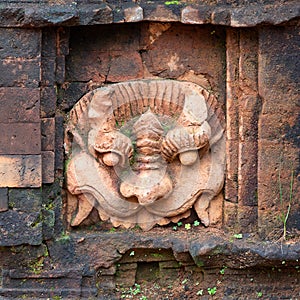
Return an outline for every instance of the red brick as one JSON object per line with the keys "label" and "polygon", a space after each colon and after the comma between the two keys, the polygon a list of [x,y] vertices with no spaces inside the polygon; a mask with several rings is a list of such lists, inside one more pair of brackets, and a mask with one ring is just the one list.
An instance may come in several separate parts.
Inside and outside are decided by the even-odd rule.
{"label": "red brick", "polygon": [[32,59],[22,59],[16,58],[18,59],[4,59],[0,60],[0,87],[26,87],[35,88],[39,87],[40,79],[40,58]]}
{"label": "red brick", "polygon": [[42,182],[45,183],[53,183],[54,181],[54,152],[50,151],[43,151],[42,154]]}
{"label": "red brick", "polygon": [[55,119],[53,118],[46,118],[41,120],[41,141],[42,151],[54,151],[55,143]]}
{"label": "red brick", "polygon": [[39,89],[19,88],[0,88],[0,122],[6,123],[15,122],[38,122],[40,113],[40,94]]}
{"label": "red brick", "polygon": [[39,154],[41,150],[40,123],[10,123],[8,124],[0,123],[0,132],[2,132],[1,139],[0,150],[0,154]]}
{"label": "red brick", "polygon": [[41,187],[41,155],[0,155],[0,187]]}

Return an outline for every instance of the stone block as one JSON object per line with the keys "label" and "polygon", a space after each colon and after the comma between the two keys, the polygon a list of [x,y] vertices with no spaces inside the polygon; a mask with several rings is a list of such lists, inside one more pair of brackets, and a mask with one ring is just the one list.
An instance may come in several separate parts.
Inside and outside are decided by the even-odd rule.
{"label": "stone block", "polygon": [[56,58],[54,57],[49,57],[43,58],[42,56],[41,65],[41,80],[42,86],[54,86],[56,77],[55,79],[56,62]]}
{"label": "stone block", "polygon": [[237,202],[238,200],[238,158],[239,146],[238,141],[236,141],[228,140],[226,144],[226,162],[227,160],[226,169],[225,190],[225,199],[231,202]]}
{"label": "stone block", "polygon": [[0,188],[0,212],[2,212],[8,210],[8,189],[6,188]]}
{"label": "stone block", "polygon": [[180,7],[175,8],[175,10],[173,13],[172,6],[168,7],[164,5],[158,4],[160,5],[153,5],[152,8],[150,4],[144,12],[144,20],[149,21],[171,22],[179,22],[180,20],[181,14]]}
{"label": "stone block", "polygon": [[74,82],[70,82],[72,83],[66,84],[59,90],[60,100],[60,104],[63,110],[69,111],[81,97],[83,97],[86,92],[88,91],[88,87],[86,83]]}
{"label": "stone block", "polygon": [[[287,204],[289,200],[291,177],[293,171],[295,176],[297,176],[297,162],[299,158],[299,149],[287,143],[281,143],[263,140],[259,140],[258,175],[258,199],[259,209],[264,210],[268,210],[274,208],[279,207],[280,203],[280,185],[281,185],[283,196],[283,202]],[[300,186],[299,181],[295,179],[294,182],[294,195],[298,195],[300,192]]]}
{"label": "stone block", "polygon": [[107,81],[112,82],[126,81],[129,80],[139,79],[143,77],[143,68],[142,59],[138,52],[135,52],[131,53],[122,53],[122,55],[113,56],[110,62],[110,68],[107,77]]}
{"label": "stone block", "polygon": [[41,187],[41,155],[0,155],[0,187]]}
{"label": "stone block", "polygon": [[39,212],[42,204],[41,191],[40,189],[21,189],[17,188],[19,189],[9,189],[9,207],[14,210],[23,212],[27,213],[34,212]]}
{"label": "stone block", "polygon": [[0,132],[2,132],[1,142],[0,147],[0,154],[39,154],[41,151],[40,127],[40,123],[10,123],[8,124],[0,123]]}
{"label": "stone block", "polygon": [[65,80],[65,56],[57,56],[56,59],[55,80],[58,84],[63,84]]}
{"label": "stone block", "polygon": [[259,33],[259,90],[263,101],[262,112],[264,114],[284,114],[289,112],[294,113],[295,109],[299,112],[299,93],[298,88],[300,75],[299,60],[299,51],[298,47],[299,41],[299,33],[296,27],[290,26],[286,26],[284,27],[278,27],[260,28]]}
{"label": "stone block", "polygon": [[9,58],[32,58],[36,57],[40,55],[41,47],[41,33],[39,29],[30,29],[8,28],[0,28],[0,46],[1,44],[0,53],[0,59],[11,57]]}
{"label": "stone block", "polygon": [[40,93],[39,89],[19,88],[0,88],[0,104],[1,108],[0,113],[0,123],[21,122],[39,122],[40,114]]}
{"label": "stone block", "polygon": [[[224,83],[224,75],[221,70],[225,69],[224,50],[223,45],[225,37],[225,32],[221,29],[217,29],[213,27],[205,28],[190,26],[185,26],[181,24],[174,23],[166,30],[163,28],[149,27],[148,33],[145,37],[148,41],[148,45],[142,54],[142,58],[146,67],[152,75],[158,76],[164,78],[170,78],[175,79],[182,75],[188,70],[193,70],[195,74],[205,74],[209,81],[212,88],[221,95],[224,95],[225,90]],[[222,102],[221,96],[218,101]],[[207,64],[211,61],[215,62]],[[190,45],[189,47],[183,45]]]}
{"label": "stone block", "polygon": [[0,59],[0,87],[21,87],[38,88],[40,83],[40,58],[29,59],[17,58],[11,58],[7,59]]}
{"label": "stone block", "polygon": [[[131,52],[139,50],[139,36],[140,32],[139,27],[134,24],[122,24],[121,26],[117,24],[111,24],[109,25],[102,25],[100,31],[98,27],[92,27],[87,30],[83,27],[71,28],[70,35],[70,56],[76,55],[76,56],[83,52],[96,52],[100,53],[105,52]],[[84,60],[89,58],[86,55],[83,59]]]}
{"label": "stone block", "polygon": [[186,7],[182,9],[181,16],[181,22],[185,24],[204,24],[209,22],[211,15],[211,13],[209,9],[204,7],[200,9],[192,7],[193,6],[186,6]]}
{"label": "stone block", "polygon": [[125,22],[138,22],[143,20],[143,11],[142,7],[138,6],[130,6],[132,7],[125,8],[124,11],[124,18]]}
{"label": "stone block", "polygon": [[58,169],[63,170],[64,164],[64,117],[60,116],[55,118],[55,169],[56,171]]}
{"label": "stone block", "polygon": [[69,54],[69,45],[70,29],[66,27],[60,27],[57,32],[58,37],[57,40],[57,55],[60,56],[65,56]]}
{"label": "stone block", "polygon": [[87,52],[89,51],[84,51],[80,53],[76,53],[70,52],[70,55],[66,59],[66,81],[81,81],[86,82],[90,81],[97,82],[105,82],[106,78],[109,71],[110,61],[110,57],[109,53],[105,52],[93,51]]}
{"label": "stone block", "polygon": [[41,141],[42,151],[54,151],[55,145],[55,118],[43,118],[41,121],[41,134],[42,136]]}
{"label": "stone block", "polygon": [[[286,136],[287,136],[291,127],[296,127],[299,121],[299,117],[300,109],[298,114],[297,107],[294,107],[294,110],[287,113],[275,113],[261,114],[259,122],[259,137],[262,139],[272,141],[278,141],[276,142],[284,141]],[[290,109],[293,109],[292,104]]]}
{"label": "stone block", "polygon": [[54,153],[53,151],[42,151],[42,182],[45,183],[53,183],[54,181],[54,166],[55,162]]}
{"label": "stone block", "polygon": [[256,232],[257,230],[257,225],[258,213],[257,206],[239,206],[238,209],[238,216],[239,232]]}
{"label": "stone block", "polygon": [[14,246],[24,244],[34,245],[38,245],[42,243],[42,225],[40,212],[35,212],[27,213],[19,212],[12,210],[0,213],[0,246]]}
{"label": "stone block", "polygon": [[159,262],[159,267],[162,272],[163,272],[165,271],[161,269],[173,269],[180,268],[181,265],[176,261],[165,261],[163,262]]}
{"label": "stone block", "polygon": [[55,57],[56,55],[56,28],[50,27],[43,29],[42,34],[42,49],[41,53],[42,57]]}
{"label": "stone block", "polygon": [[51,86],[49,87],[41,87],[41,117],[44,118],[53,117],[55,113],[56,108],[56,104],[57,96],[55,87]]}
{"label": "stone block", "polygon": [[53,238],[54,232],[55,217],[55,213],[53,210],[44,208],[46,209],[42,209],[43,223],[43,230],[42,228],[43,236],[43,240],[48,240],[52,238]]}
{"label": "stone block", "polygon": [[36,299],[41,299],[46,294],[54,298],[63,295],[63,298],[72,299],[80,297],[81,292],[82,276],[79,270],[74,269],[46,270],[42,270],[38,272],[28,271],[22,271],[18,269],[12,269],[10,270],[5,270],[3,275],[4,279],[4,288],[8,291],[13,290],[17,296],[25,295],[29,297],[33,296]]}
{"label": "stone block", "polygon": [[257,164],[258,166],[257,157],[258,148],[256,139],[251,141],[240,142],[239,147],[239,164],[238,187],[238,199],[239,205],[253,206],[257,206]]}
{"label": "stone block", "polygon": [[83,25],[107,24],[108,24],[113,22],[113,10],[106,3],[102,3],[98,2],[95,4],[89,2],[88,4],[84,3],[79,3],[76,5],[80,8],[79,15],[80,24]]}
{"label": "stone block", "polygon": [[238,211],[238,205],[237,203],[233,203],[228,201],[224,201],[224,224],[226,228],[234,230],[238,227],[237,221]]}

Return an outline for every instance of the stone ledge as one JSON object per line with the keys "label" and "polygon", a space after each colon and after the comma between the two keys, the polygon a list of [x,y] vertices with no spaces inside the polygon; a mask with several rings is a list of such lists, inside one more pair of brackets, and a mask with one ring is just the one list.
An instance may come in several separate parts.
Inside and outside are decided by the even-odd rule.
{"label": "stone ledge", "polygon": [[112,0],[110,1],[76,0],[72,1],[68,0],[64,0],[60,1],[60,5],[54,5],[52,1],[40,1],[30,0],[21,3],[18,1],[8,0],[2,2],[0,8],[0,26],[7,27],[43,27],[52,25],[69,26],[89,25],[128,22],[146,21],[180,22],[188,24],[207,24],[224,25],[236,27],[248,27],[263,24],[276,25],[287,22],[299,17],[300,13],[300,6],[299,2],[294,0],[283,3],[279,1],[272,1],[264,0],[262,4],[261,1],[240,1],[237,5],[235,1],[217,1],[212,4],[208,1],[197,5],[197,1],[178,1],[178,4],[170,4],[171,1],[154,1],[152,2],[143,0],[134,2],[116,1]]}
{"label": "stone ledge", "polygon": [[[69,253],[68,263],[70,260],[85,262],[87,269],[108,268],[121,260],[127,261],[131,259],[130,254],[134,250],[137,254],[144,249],[162,251],[169,250],[173,251],[174,257],[180,262],[183,253],[187,254],[192,257],[196,265],[206,268],[227,266],[232,268],[239,269],[247,268],[257,266],[264,267],[281,265],[284,260],[285,266],[293,266],[300,265],[300,244],[299,240],[282,242],[263,241],[259,239],[244,234],[242,239],[235,238],[231,235],[227,235],[220,231],[212,233],[208,230],[193,232],[186,232],[182,231],[176,232],[163,233],[155,228],[151,233],[133,231],[109,233],[105,232],[97,234],[90,234],[86,233],[82,234],[72,233],[70,236],[68,249],[72,249],[76,248],[76,254]],[[50,241],[48,244],[49,250],[53,257],[62,253],[61,247],[59,243]],[[186,258],[182,260],[185,262]]]}

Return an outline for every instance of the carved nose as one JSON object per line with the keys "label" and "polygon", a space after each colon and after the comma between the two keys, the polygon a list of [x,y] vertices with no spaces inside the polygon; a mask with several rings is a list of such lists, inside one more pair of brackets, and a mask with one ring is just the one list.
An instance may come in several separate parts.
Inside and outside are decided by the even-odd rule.
{"label": "carved nose", "polygon": [[145,171],[137,177],[135,181],[134,180],[130,180],[122,182],[120,186],[120,192],[124,197],[129,198],[133,196],[137,197],[139,204],[143,206],[146,206],[151,204],[157,200],[167,196],[171,193],[173,188],[171,179],[167,173],[164,174],[163,178],[155,181],[153,179],[155,174],[153,174],[153,169],[152,172],[150,170],[149,172]]}

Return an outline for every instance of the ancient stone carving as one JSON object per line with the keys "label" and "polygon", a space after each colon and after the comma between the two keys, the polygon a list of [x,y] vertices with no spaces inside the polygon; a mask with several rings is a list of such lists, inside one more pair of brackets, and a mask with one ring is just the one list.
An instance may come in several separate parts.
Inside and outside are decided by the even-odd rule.
{"label": "ancient stone carving", "polygon": [[76,226],[86,219],[94,208],[98,211],[99,216],[103,221],[110,220],[113,226],[122,226],[129,228],[137,224],[145,230],[151,229],[155,224],[164,225],[171,221],[175,222],[189,215],[193,206],[204,226],[208,226],[211,219],[209,212],[210,203],[220,192],[223,185],[225,154],[225,147],[223,135],[223,118],[220,110],[215,110],[217,101],[214,96],[201,87],[192,83],[166,80],[141,80],[115,84],[97,89],[85,95],[71,110],[66,131],[65,149],[69,160],[66,169],[67,180],[69,220],[72,226]]}

